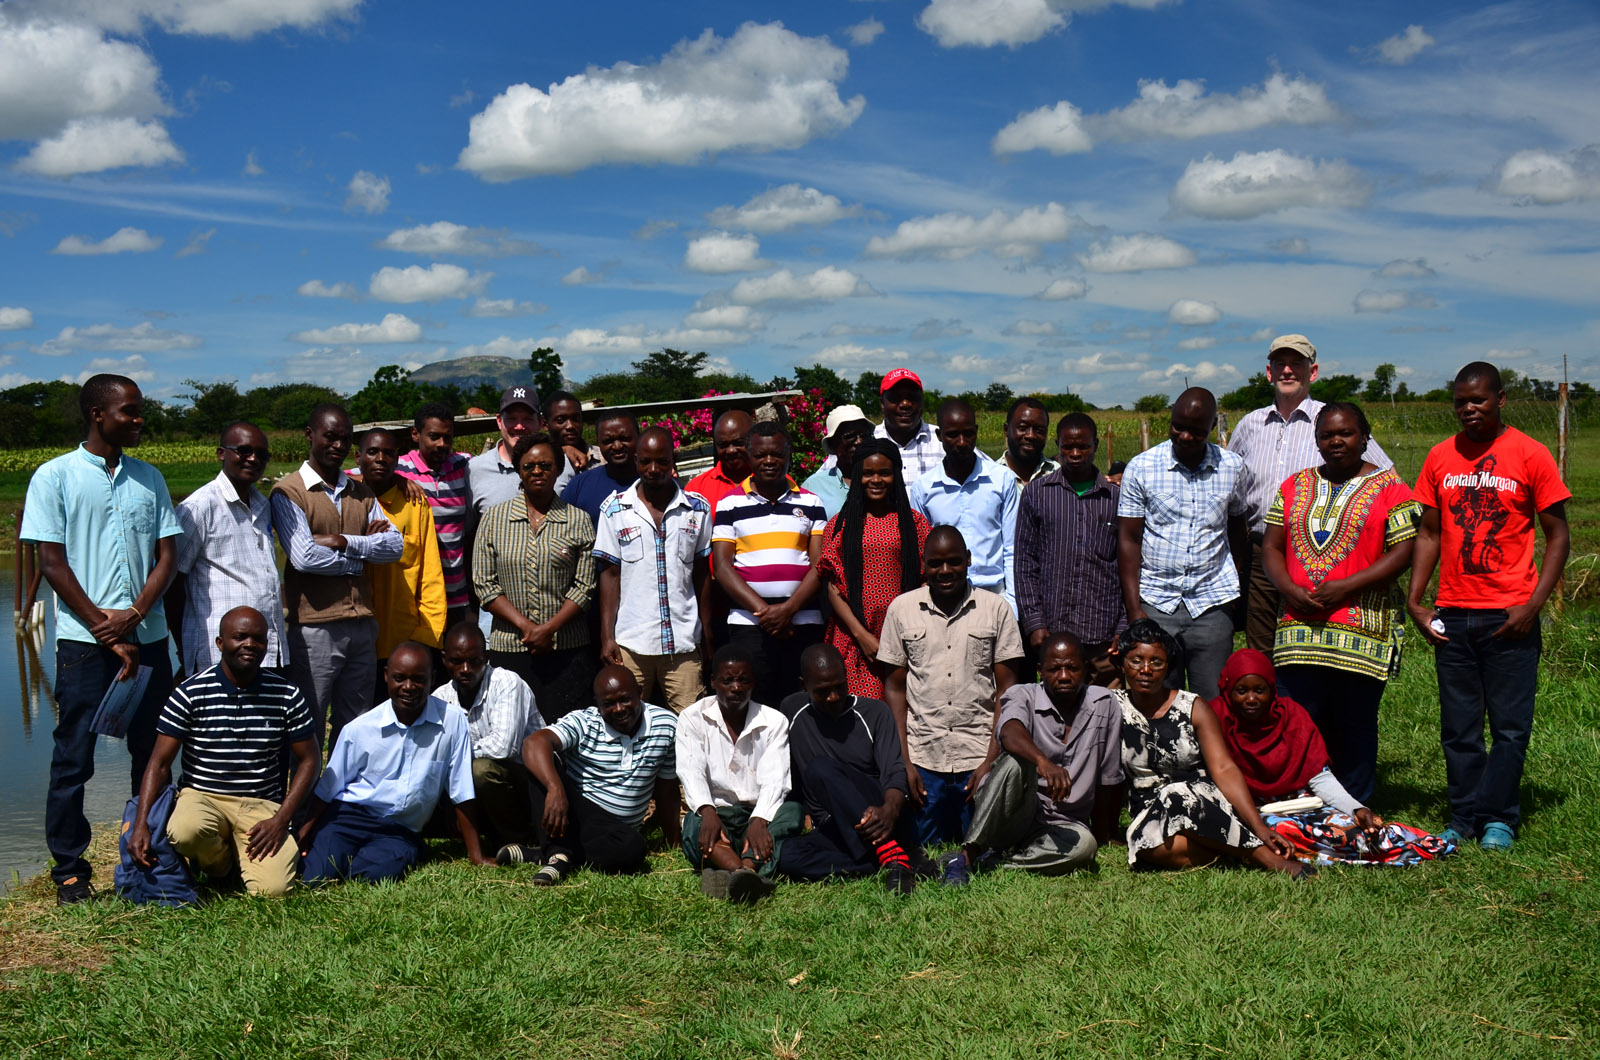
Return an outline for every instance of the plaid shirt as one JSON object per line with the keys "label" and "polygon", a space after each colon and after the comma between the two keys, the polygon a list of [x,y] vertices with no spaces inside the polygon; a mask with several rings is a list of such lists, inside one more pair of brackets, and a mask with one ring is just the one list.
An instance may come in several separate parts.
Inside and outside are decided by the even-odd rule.
{"label": "plaid shirt", "polygon": [[447,606],[453,608],[469,604],[465,551],[466,532],[471,500],[469,457],[453,452],[447,455],[442,470],[435,472],[423,459],[419,450],[414,450],[399,458],[396,470],[400,476],[418,482],[426,493],[433,516],[445,586]]}
{"label": "plaid shirt", "polygon": [[[538,533],[533,533],[524,496],[518,496],[487,509],[477,530],[473,559],[473,581],[476,594],[485,604],[504,595],[516,610],[538,623],[549,621],[568,599],[587,612],[594,598],[595,570],[591,552],[594,542],[594,528],[585,512],[558,500],[552,504]],[[525,650],[516,629],[495,616],[487,644],[491,651],[520,652]],[[560,652],[589,644],[588,622],[573,619],[556,631],[553,647]]]}
{"label": "plaid shirt", "polygon": [[1229,518],[1248,514],[1246,471],[1241,457],[1209,442],[1199,467],[1192,470],[1174,458],[1170,440],[1138,454],[1128,463],[1121,485],[1117,516],[1145,519],[1139,595],[1144,602],[1167,614],[1183,602],[1192,616],[1239,597],[1240,586],[1229,548],[1227,526]]}
{"label": "plaid shirt", "polygon": [[284,612],[275,557],[270,502],[253,485],[248,490],[248,502],[241,501],[233,484],[222,474],[193,492],[175,510],[184,534],[177,541],[177,569],[186,576],[186,602],[181,633],[183,650],[180,664],[191,676],[221,661],[215,642],[222,616],[237,606],[250,606],[261,612],[267,622],[267,644],[262,666],[285,667],[289,660],[284,634]]}
{"label": "plaid shirt", "polygon": [[693,573],[698,562],[709,559],[712,529],[712,506],[699,494],[679,489],[663,510],[659,529],[634,484],[610,497],[602,508],[594,540],[594,560],[619,567],[619,597],[613,635],[617,644],[635,654],[649,656],[678,654],[695,650],[703,632]]}
{"label": "plaid shirt", "polygon": [[[943,446],[933,425],[923,421],[918,431],[906,444],[900,446],[902,462],[902,478],[908,484],[915,481],[934,467],[942,463],[945,454]],[[884,425],[880,424],[874,430],[874,438],[891,439]]]}

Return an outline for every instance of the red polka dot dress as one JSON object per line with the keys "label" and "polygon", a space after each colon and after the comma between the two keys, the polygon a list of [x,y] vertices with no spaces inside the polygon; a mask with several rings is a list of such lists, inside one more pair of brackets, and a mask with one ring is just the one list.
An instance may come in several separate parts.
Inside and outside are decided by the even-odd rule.
{"label": "red polka dot dress", "polygon": [[[880,635],[889,602],[901,594],[902,565],[899,516],[892,513],[884,516],[866,516],[862,542],[861,613],[857,616],[874,636]],[[878,699],[883,698],[883,682],[847,628],[834,617],[830,607],[826,639],[843,655],[849,690],[854,695]],[[828,521],[824,536],[824,547],[818,570],[821,577],[834,586],[847,603],[850,599],[852,573],[844,570],[838,527],[840,515]],[[924,516],[913,510],[911,517],[916,528],[917,554],[921,555],[930,527]]]}

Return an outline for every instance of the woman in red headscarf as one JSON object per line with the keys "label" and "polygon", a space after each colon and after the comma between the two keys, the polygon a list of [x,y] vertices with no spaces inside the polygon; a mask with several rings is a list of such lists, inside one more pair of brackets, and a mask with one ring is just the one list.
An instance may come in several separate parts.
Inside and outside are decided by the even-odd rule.
{"label": "woman in red headscarf", "polygon": [[1456,845],[1405,825],[1387,822],[1351,796],[1329,770],[1329,756],[1319,731],[1304,707],[1276,693],[1276,676],[1271,661],[1261,652],[1245,649],[1232,654],[1219,677],[1219,696],[1210,703],[1230,752],[1265,822],[1292,845],[1301,860],[1322,863],[1412,865],[1453,852]]}

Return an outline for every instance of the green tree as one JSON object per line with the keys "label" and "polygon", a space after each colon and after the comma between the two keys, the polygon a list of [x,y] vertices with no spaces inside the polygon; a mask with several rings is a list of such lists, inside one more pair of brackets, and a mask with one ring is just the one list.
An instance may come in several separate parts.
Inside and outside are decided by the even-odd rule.
{"label": "green tree", "polygon": [[217,434],[229,424],[242,418],[244,403],[236,386],[232,381],[205,383],[192,379],[186,379],[183,384],[191,390],[179,396],[191,401],[186,418],[187,430],[196,437],[209,437]]}
{"label": "green tree", "polygon": [[859,375],[853,387],[852,402],[870,414],[875,414],[881,407],[881,385],[884,374],[866,370]]}
{"label": "green tree", "polygon": [[992,381],[982,395],[983,406],[991,411],[1006,411],[1015,399],[1015,395],[1011,387],[1003,383]]}
{"label": "green tree", "polygon": [[540,347],[531,352],[529,362],[529,366],[534,388],[541,395],[546,395],[553,391],[563,389],[564,378],[563,371],[564,367],[561,357],[550,347]]}
{"label": "green tree", "polygon": [[1142,396],[1134,403],[1133,411],[1143,413],[1158,413],[1167,411],[1171,405],[1171,400],[1167,394],[1150,394]]}
{"label": "green tree", "polygon": [[807,393],[814,389],[821,390],[823,403],[830,408],[845,404],[852,403],[853,389],[849,381],[832,369],[818,363],[809,368],[794,367],[794,388]]}
{"label": "green tree", "polygon": [[1360,377],[1349,374],[1342,374],[1322,378],[1312,383],[1310,389],[1311,396],[1322,401],[1349,401],[1355,398],[1361,390],[1362,383]]}
{"label": "green tree", "polygon": [[1390,398],[1393,393],[1396,376],[1396,369],[1394,364],[1384,363],[1376,367],[1372,378],[1368,380],[1362,392],[1362,398],[1365,402],[1374,403]]}
{"label": "green tree", "polygon": [[291,430],[303,428],[308,420],[311,409],[322,403],[344,403],[345,396],[325,386],[303,382],[293,382],[254,388],[244,394],[240,417],[264,429]]}
{"label": "green tree", "polygon": [[638,401],[663,401],[682,400],[700,396],[702,384],[699,375],[709,356],[703,352],[692,353],[664,347],[631,365],[639,376],[637,396]]}
{"label": "green tree", "polygon": [[1223,394],[1219,399],[1219,405],[1224,408],[1235,410],[1253,410],[1273,403],[1274,395],[1272,384],[1264,372],[1259,372],[1252,375],[1243,386]]}
{"label": "green tree", "polygon": [[1057,394],[1042,392],[1035,392],[1027,395],[1040,401],[1051,414],[1061,414],[1087,411],[1092,407],[1078,395],[1069,392]]}
{"label": "green tree", "polygon": [[1415,400],[1417,396],[1411,392],[1406,382],[1402,381],[1397,384],[1391,398],[1396,402],[1407,402]]}
{"label": "green tree", "polygon": [[395,420],[409,420],[420,405],[434,397],[412,379],[410,371],[398,365],[386,365],[379,368],[365,386],[351,397],[348,408],[353,423]]}

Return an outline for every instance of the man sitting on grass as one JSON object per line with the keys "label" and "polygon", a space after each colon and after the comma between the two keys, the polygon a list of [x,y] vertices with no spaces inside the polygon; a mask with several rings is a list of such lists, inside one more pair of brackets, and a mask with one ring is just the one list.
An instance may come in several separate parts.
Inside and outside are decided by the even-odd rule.
{"label": "man sitting on grass", "polygon": [[1114,831],[1122,803],[1121,714],[1112,692],[1100,687],[1087,687],[1082,643],[1074,633],[1062,632],[1048,635],[1041,645],[1040,666],[1042,683],[1014,685],[1003,694],[995,733],[1004,751],[978,791],[964,849],[942,858],[944,883],[961,886],[991,852],[1003,866],[1046,875],[1061,875],[1093,864],[1098,847]]}
{"label": "man sitting on grass", "polygon": [[[171,769],[181,747],[184,756],[181,788],[166,829],[174,848],[213,880],[239,873],[248,894],[277,898],[292,889],[300,850],[287,825],[315,782],[320,762],[312,736],[312,716],[298,688],[286,678],[261,666],[268,649],[268,621],[254,608],[241,605],[223,614],[215,642],[221,661],[198,672],[173,691],[158,717],[156,744],[141,783],[137,813],[128,841],[129,857],[148,868],[154,864],[147,818],[152,804],[171,779]],[[281,755],[287,743],[295,759],[293,781],[285,797]]]}
{"label": "man sitting on grass", "polygon": [[643,703],[635,677],[623,666],[607,665],[594,682],[595,706],[568,713],[524,740],[522,760],[535,781],[531,791],[532,812],[541,829],[541,847],[511,845],[499,851],[500,864],[543,863],[533,882],[543,887],[558,884],[575,869],[586,864],[610,875],[644,871],[647,852],[641,829],[653,796],[657,820],[670,844],[682,840],[678,817],[681,804],[675,767],[676,715],[666,708]]}
{"label": "man sitting on grass", "polygon": [[493,865],[480,848],[471,769],[471,747],[466,716],[428,693],[432,686],[430,649],[415,642],[405,642],[392,651],[385,671],[390,700],[357,717],[342,730],[311,800],[310,820],[301,833],[301,844],[310,843],[303,878],[308,885],[339,879],[359,879],[374,883],[401,878],[420,861],[423,847],[420,833],[443,795],[450,799],[468,856],[476,865]]}
{"label": "man sitting on grass", "polygon": [[784,800],[790,787],[789,722],[776,709],[752,701],[756,668],[747,648],[732,643],[718,650],[713,660],[712,688],[715,694],[696,701],[679,716],[676,735],[677,770],[691,811],[684,817],[682,847],[691,867],[701,872],[701,890],[707,895],[750,904],[772,890],[776,856],[784,840],[801,832],[801,810],[797,803]]}

